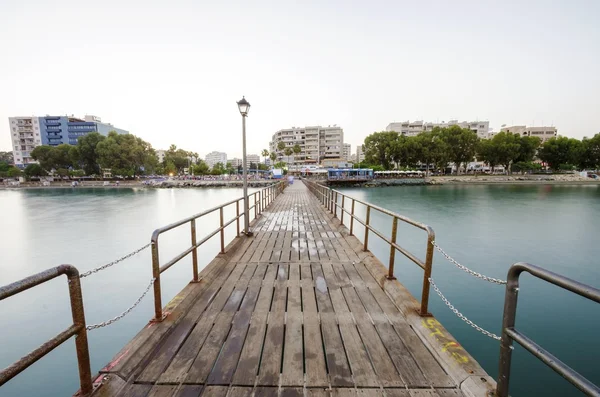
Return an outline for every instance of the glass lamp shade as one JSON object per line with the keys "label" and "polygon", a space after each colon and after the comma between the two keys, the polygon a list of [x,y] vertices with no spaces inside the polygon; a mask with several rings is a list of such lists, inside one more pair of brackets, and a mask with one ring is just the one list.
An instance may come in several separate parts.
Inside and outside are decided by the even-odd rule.
{"label": "glass lamp shade", "polygon": [[242,100],[238,101],[237,104],[240,112],[242,116],[246,116],[248,113],[250,108],[250,104],[243,96]]}

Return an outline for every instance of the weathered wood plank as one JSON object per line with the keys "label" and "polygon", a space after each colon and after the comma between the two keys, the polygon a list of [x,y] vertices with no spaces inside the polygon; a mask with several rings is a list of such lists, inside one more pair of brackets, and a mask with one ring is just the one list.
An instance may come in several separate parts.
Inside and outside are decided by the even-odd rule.
{"label": "weathered wood plank", "polygon": [[228,387],[226,386],[209,386],[204,389],[204,390],[202,394],[202,397],[224,397],[226,396],[228,391]]}
{"label": "weathered wood plank", "polygon": [[200,396],[201,393],[204,387],[205,386],[199,385],[182,385],[180,389],[176,393],[175,397],[196,397]]}
{"label": "weathered wood plank", "polygon": [[277,386],[279,383],[279,378],[284,337],[284,324],[285,314],[283,310],[280,311],[272,311],[269,316],[267,328],[260,367],[258,375],[257,384],[263,386]]}
{"label": "weathered wood plank", "polygon": [[288,312],[285,327],[285,340],[282,375],[280,383],[284,386],[302,386],[304,382],[304,365],[302,333],[302,321],[303,317],[301,312],[298,311],[294,312]]}
{"label": "weathered wood plank", "polygon": [[305,368],[306,378],[306,385],[309,387],[328,386],[328,380],[320,326],[318,316],[316,312],[307,312],[306,309],[303,316],[304,328]]}
{"label": "weathered wood plank", "polygon": [[343,314],[338,313],[337,316],[341,335],[356,385],[359,387],[374,387],[379,386],[376,373],[373,368],[367,352],[364,346],[352,317],[349,313]]}
{"label": "weathered wood plank", "polygon": [[120,395],[124,397],[146,397],[150,391],[153,385],[139,384],[130,384],[120,392]]}
{"label": "weathered wood plank", "polygon": [[323,315],[321,318],[321,325],[328,369],[332,386],[350,386],[354,384],[351,373],[343,343],[338,328],[335,318],[332,316]]}
{"label": "weathered wood plank", "polygon": [[233,384],[253,386],[257,375],[260,358],[263,346],[263,342],[267,323],[268,311],[254,311],[251,322],[242,351],[233,379]]}
{"label": "weathered wood plank", "polygon": [[177,386],[173,385],[154,385],[147,396],[148,397],[172,397],[177,389]]}

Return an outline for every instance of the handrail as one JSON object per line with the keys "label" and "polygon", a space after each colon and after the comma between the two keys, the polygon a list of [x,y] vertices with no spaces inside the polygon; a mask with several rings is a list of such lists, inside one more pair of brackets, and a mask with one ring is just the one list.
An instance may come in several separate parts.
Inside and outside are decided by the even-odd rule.
{"label": "handrail", "polygon": [[[304,180],[308,188],[333,215],[337,217],[339,207],[341,225],[344,225],[344,213],[348,214],[350,218],[349,227],[350,235],[353,235],[354,225],[355,220],[365,227],[365,233],[363,243],[363,250],[368,251],[369,231],[375,234],[390,246],[388,270],[387,278],[391,280],[396,278],[394,274],[395,253],[398,251],[424,270],[421,300],[421,307],[417,311],[422,316],[432,316],[428,311],[428,304],[430,289],[429,277],[431,277],[434,249],[432,242],[435,241],[435,232],[430,226],[365,201],[346,195],[341,192],[315,182]],[[425,262],[421,260],[396,242],[398,221],[404,222],[427,232],[427,241]],[[371,209],[392,217],[392,233],[389,239],[370,225]],[[366,216],[364,221],[355,215],[355,203],[363,204],[366,208]],[[345,200],[351,200],[351,210],[346,209]],[[337,203],[341,195],[341,205]]]}
{"label": "handrail", "polygon": [[497,383],[496,396],[501,397],[508,397],[512,351],[512,342],[516,341],[528,351],[587,395],[591,396],[600,397],[600,387],[594,384],[522,333],[515,329],[515,323],[519,285],[519,277],[522,272],[526,272],[538,278],[598,303],[600,303],[600,290],[531,264],[521,262],[512,265],[508,272],[503,319],[499,366],[499,378]]}
{"label": "handrail", "polygon": [[79,274],[78,270],[70,265],[60,265],[15,282],[0,288],[0,301],[60,276],[64,274],[67,275],[73,324],[63,331],[0,372],[0,387],[4,384],[73,336],[76,336],[75,343],[78,362],[81,393],[88,396],[93,390],[87,334]]}
{"label": "handrail", "polygon": [[[192,252],[192,266],[193,278],[191,282],[199,282],[198,273],[197,248],[216,235],[220,233],[220,253],[224,255],[225,251],[224,231],[227,227],[236,221],[236,236],[240,236],[240,218],[245,215],[240,210],[240,202],[244,200],[244,197],[240,197],[220,205],[157,229],[152,234],[151,240],[152,248],[152,269],[154,281],[154,298],[155,316],[152,321],[159,322],[163,320],[165,316],[162,311],[162,303],[160,279],[160,275],[168,269]],[[159,250],[159,235],[188,223],[190,224],[191,242],[191,246],[180,253],[163,265],[160,265]],[[264,211],[283,190],[286,185],[286,181],[281,181],[254,192],[248,195],[249,201],[252,197],[253,206],[249,206],[248,211],[254,209],[254,220]],[[198,241],[196,234],[196,220],[206,215],[216,212],[219,211],[219,216],[220,220],[219,227]],[[236,207],[236,215],[232,218],[226,221],[224,219],[224,208],[234,204]]]}

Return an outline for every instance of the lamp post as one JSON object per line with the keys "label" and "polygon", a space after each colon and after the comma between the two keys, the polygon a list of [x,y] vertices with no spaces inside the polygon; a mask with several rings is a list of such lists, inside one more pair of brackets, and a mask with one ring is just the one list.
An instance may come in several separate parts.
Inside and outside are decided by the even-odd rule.
{"label": "lamp post", "polygon": [[246,118],[248,114],[250,108],[250,104],[244,97],[239,101],[237,102],[238,108],[242,117],[243,148],[242,164],[243,172],[243,185],[244,207],[244,231],[246,236],[251,236],[254,234],[250,231],[249,224],[249,204],[247,188],[247,172],[246,149]]}

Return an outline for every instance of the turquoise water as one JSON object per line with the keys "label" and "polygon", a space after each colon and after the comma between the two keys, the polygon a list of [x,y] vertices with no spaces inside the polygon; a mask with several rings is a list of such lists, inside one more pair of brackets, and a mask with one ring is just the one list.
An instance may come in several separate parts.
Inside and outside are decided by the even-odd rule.
{"label": "turquoise water", "polygon": [[[463,264],[492,277],[505,278],[508,267],[516,261],[528,261],[598,287],[600,283],[600,244],[600,188],[588,186],[439,186],[366,189],[347,189],[348,193],[429,224],[436,230],[438,244]],[[240,196],[241,189],[79,189],[0,190],[2,214],[0,225],[0,286],[62,263],[73,264],[83,271],[109,262],[148,242],[152,231],[158,227]],[[600,328],[600,307],[526,275],[522,279],[517,322],[517,327],[599,385],[600,377],[596,358],[600,353],[595,331]],[[71,324],[66,282],[64,277],[0,302],[0,341],[0,367],[6,366]],[[96,323],[114,317],[133,303],[146,287],[151,277],[150,252],[145,251],[130,259],[82,281],[87,323]],[[504,287],[486,283],[461,272],[436,253],[433,277],[447,298],[471,320],[492,332],[500,333]],[[73,340],[61,346],[0,389],[0,396],[70,395],[79,387]],[[580,396],[572,386],[517,346],[514,353],[511,392],[512,396]],[[89,337],[93,372],[98,371],[153,315],[153,302],[151,294],[127,317],[109,327],[91,331]],[[493,377],[497,376],[498,342],[483,336],[454,316],[432,291],[429,309]],[[162,279],[164,304],[191,279],[191,259],[185,259],[164,273]],[[162,263],[189,246],[189,232],[186,228],[160,238]],[[419,298],[423,271],[397,255],[396,275]],[[426,233],[404,226],[399,229],[398,242],[424,258]],[[218,251],[219,239],[213,239],[200,249],[199,261],[203,267]],[[388,249],[372,234],[369,247],[387,264]],[[371,220],[389,235],[392,221],[373,212]],[[218,220],[216,214],[199,223],[199,229],[206,233],[214,230]],[[234,236],[232,228],[226,235],[227,242]],[[232,207],[224,216],[228,220],[234,212]]]}
{"label": "turquoise water", "polygon": [[[346,194],[371,202],[434,227],[438,244],[460,263],[487,276],[504,279],[511,264],[522,261],[538,265],[595,287],[600,288],[600,186],[504,185],[455,186],[414,186],[366,189],[343,189]],[[596,336],[600,325],[600,306],[525,274],[521,278],[516,327],[595,383],[600,385],[600,345]],[[493,333],[500,334],[505,288],[477,279],[461,271],[436,252],[432,277],[447,299],[470,320]],[[577,396],[584,395],[515,343],[510,390],[512,396]],[[479,333],[454,315],[431,289],[430,310],[492,377],[497,378],[499,343]],[[420,300],[423,271],[398,253],[395,264],[396,277]],[[421,258],[425,257],[426,233],[409,225],[399,226],[397,241]],[[384,263],[388,263],[389,248],[382,240],[370,233],[370,248]],[[391,233],[391,219],[372,210],[371,221],[389,237]],[[359,224],[357,234],[362,242],[363,230]],[[357,205],[356,211],[363,214],[365,210]]]}

